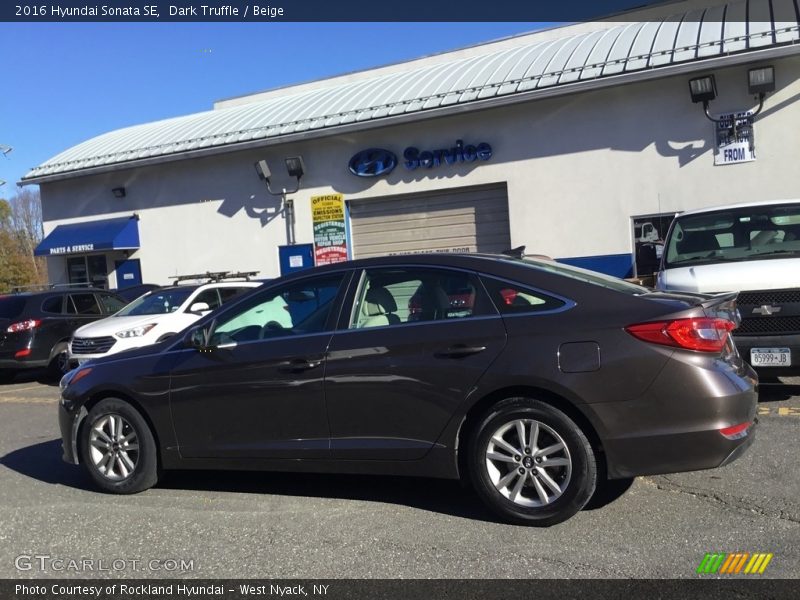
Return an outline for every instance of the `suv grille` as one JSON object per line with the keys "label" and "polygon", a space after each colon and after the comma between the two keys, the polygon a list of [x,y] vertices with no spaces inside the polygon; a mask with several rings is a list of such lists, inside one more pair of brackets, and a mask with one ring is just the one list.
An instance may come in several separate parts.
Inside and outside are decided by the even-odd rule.
{"label": "suv grille", "polygon": [[800,303],[800,290],[765,290],[761,291],[744,291],[739,293],[737,300],[737,305],[757,305],[755,306],[775,304]]}
{"label": "suv grille", "polygon": [[771,317],[747,318],[743,319],[738,329],[734,331],[734,335],[742,334],[745,335],[770,334],[787,334],[800,333],[800,317],[796,316],[790,316],[786,317]]}
{"label": "suv grille", "polygon": [[117,340],[114,337],[108,336],[107,337],[85,338],[73,338],[71,345],[72,353],[76,355],[83,354],[99,354],[108,352]]}

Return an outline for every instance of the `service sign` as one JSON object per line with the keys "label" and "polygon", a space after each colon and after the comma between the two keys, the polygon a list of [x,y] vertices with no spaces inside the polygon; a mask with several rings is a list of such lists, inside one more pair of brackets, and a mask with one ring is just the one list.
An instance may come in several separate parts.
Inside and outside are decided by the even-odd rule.
{"label": "service sign", "polygon": [[714,165],[724,165],[756,161],[752,110],[735,113],[724,114],[716,117],[718,121],[715,125],[715,150]]}
{"label": "service sign", "polygon": [[348,253],[346,231],[344,199],[342,194],[329,194],[311,197],[311,202],[314,239],[314,257],[316,266],[336,263],[348,260]]}

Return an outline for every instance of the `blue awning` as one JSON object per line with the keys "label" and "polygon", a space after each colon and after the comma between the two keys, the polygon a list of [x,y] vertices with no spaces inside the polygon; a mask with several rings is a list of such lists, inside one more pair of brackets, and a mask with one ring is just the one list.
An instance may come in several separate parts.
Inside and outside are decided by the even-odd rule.
{"label": "blue awning", "polygon": [[109,250],[125,250],[136,249],[140,247],[137,216],[92,221],[58,226],[35,248],[34,255],[41,256],[75,254],[81,254]]}

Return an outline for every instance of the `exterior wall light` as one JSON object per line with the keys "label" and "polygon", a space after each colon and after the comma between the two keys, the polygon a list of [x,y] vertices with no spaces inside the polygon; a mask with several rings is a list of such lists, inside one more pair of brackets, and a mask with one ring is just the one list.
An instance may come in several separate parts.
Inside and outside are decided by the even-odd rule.
{"label": "exterior wall light", "polygon": [[291,245],[295,244],[295,221],[293,200],[287,198],[287,195],[297,192],[300,186],[300,181],[305,172],[304,163],[301,156],[285,158],[285,163],[289,176],[296,178],[296,185],[293,190],[289,190],[283,187],[281,191],[274,191],[271,187],[271,172],[266,161],[262,160],[257,161],[254,166],[260,179],[264,181],[268,191],[271,195],[280,196],[282,200],[282,207],[287,223],[287,243]]}
{"label": "exterior wall light", "polygon": [[124,198],[126,195],[126,191],[125,187],[116,187],[111,190],[115,198]]}
{"label": "exterior wall light", "polygon": [[759,104],[757,109],[745,119],[736,118],[720,119],[712,117],[709,113],[709,102],[715,99],[717,95],[715,80],[713,74],[691,79],[689,85],[692,102],[697,103],[702,102],[705,116],[723,129],[728,129],[728,138],[734,142],[748,140],[751,152],[754,151],[752,126],[755,116],[759,114],[763,108],[764,100],[767,93],[774,91],[775,87],[774,66],[764,66],[748,70],[748,90],[750,94],[758,96]]}

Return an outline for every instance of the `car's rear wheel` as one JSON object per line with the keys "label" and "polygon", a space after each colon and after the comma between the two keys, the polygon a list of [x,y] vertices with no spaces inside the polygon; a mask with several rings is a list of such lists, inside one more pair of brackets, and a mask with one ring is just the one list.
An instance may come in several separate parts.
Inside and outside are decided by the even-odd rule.
{"label": "car's rear wheel", "polygon": [[147,423],[138,411],[129,404],[119,399],[110,398],[102,401],[93,407],[87,416],[80,432],[81,459],[90,477],[103,491],[120,494],[130,494],[140,492],[149,488],[156,484],[158,477],[158,466],[156,444],[152,433]]}
{"label": "car's rear wheel", "polygon": [[537,526],[550,526],[570,518],[584,507],[594,492],[597,479],[597,465],[591,445],[581,429],[563,412],[546,403],[530,398],[510,398],[497,403],[478,422],[468,450],[469,471],[475,488],[482,500],[499,516],[509,522]]}
{"label": "car's rear wheel", "polygon": [[0,369],[0,383],[10,383],[13,381],[17,371],[10,369]]}

